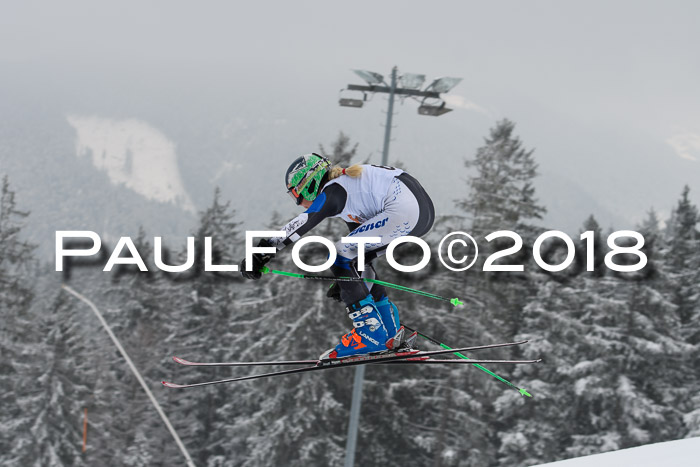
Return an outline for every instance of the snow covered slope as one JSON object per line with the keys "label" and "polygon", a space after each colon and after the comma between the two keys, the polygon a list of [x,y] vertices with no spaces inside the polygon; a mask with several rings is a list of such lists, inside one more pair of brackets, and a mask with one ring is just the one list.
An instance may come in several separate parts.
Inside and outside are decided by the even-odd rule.
{"label": "snow covered slope", "polygon": [[677,467],[694,467],[700,465],[700,437],[692,438],[647,445],[638,447],[571,459],[547,464],[541,464],[541,466],[561,467],[664,467],[668,466]]}
{"label": "snow covered slope", "polygon": [[147,123],[136,119],[128,119],[118,120],[91,116],[86,117],[72,115],[67,117],[68,121],[77,131],[77,156],[89,155],[95,167],[106,173],[113,184],[122,184],[143,196],[155,201],[172,203],[190,212],[194,212],[194,206],[182,182],[175,150],[175,144],[159,131]]}

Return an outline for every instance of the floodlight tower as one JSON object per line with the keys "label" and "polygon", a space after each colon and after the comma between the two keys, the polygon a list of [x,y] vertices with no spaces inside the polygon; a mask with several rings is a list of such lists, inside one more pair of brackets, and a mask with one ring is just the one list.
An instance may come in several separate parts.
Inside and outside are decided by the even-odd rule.
{"label": "floodlight tower", "polygon": [[[389,93],[382,159],[382,165],[387,165],[391,133],[394,101],[396,95],[417,99],[421,98],[417,113],[427,116],[440,116],[453,110],[446,107],[445,102],[440,95],[448,92],[462,80],[462,78],[441,77],[434,80],[424,89],[420,89],[425,81],[425,74],[405,73],[399,76],[397,67],[393,66],[391,73],[390,85],[385,82],[383,75],[372,71],[362,70],[352,70],[368,84],[362,85],[349,84],[345,89],[341,90],[340,106],[356,108],[361,108],[367,100],[368,93]],[[362,99],[342,97],[343,91],[362,92]]]}
{"label": "floodlight tower", "polygon": [[[446,107],[445,102],[440,95],[448,92],[460,82],[462,78],[443,77],[434,79],[425,89],[419,90],[425,81],[425,75],[419,74],[405,73],[399,76],[395,65],[391,72],[390,84],[385,83],[383,75],[372,71],[362,70],[352,70],[365,81],[368,85],[357,85],[349,84],[346,88],[341,90],[340,106],[356,108],[362,108],[367,99],[368,93],[388,93],[389,95],[381,165],[387,166],[391,134],[394,100],[396,95],[413,98],[421,101],[418,110],[419,115],[432,116],[440,116],[453,110]],[[352,467],[354,463],[362,393],[365,369],[365,365],[358,365],[355,372],[344,467]],[[343,91],[362,92],[362,99],[343,97]]]}

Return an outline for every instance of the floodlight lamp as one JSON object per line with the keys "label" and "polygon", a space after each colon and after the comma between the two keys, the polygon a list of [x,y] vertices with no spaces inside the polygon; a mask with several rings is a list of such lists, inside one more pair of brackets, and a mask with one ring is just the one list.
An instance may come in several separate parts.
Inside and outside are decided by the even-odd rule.
{"label": "floodlight lamp", "polygon": [[450,91],[454,87],[462,81],[462,78],[446,77],[441,77],[434,80],[425,90],[429,90],[440,93],[446,93]]}
{"label": "floodlight lamp", "polygon": [[445,102],[441,102],[443,103],[439,105],[427,105],[423,104],[419,106],[418,111],[419,115],[432,116],[440,116],[453,110],[449,108],[445,107]]}
{"label": "floodlight lamp", "polygon": [[349,94],[352,96],[357,96],[356,92],[345,89],[341,89],[339,97],[339,105],[345,107],[361,108],[367,99],[366,93],[362,92],[362,99],[352,98],[354,97],[343,97]]}
{"label": "floodlight lamp", "polygon": [[419,89],[425,81],[425,75],[423,74],[404,73],[400,78],[400,81],[403,88],[412,89]]}
{"label": "floodlight lamp", "polygon": [[346,98],[340,98],[339,101],[339,105],[345,107],[359,108],[363,107],[363,100],[358,99]]}
{"label": "floodlight lamp", "polygon": [[351,70],[359,76],[370,85],[380,84],[384,82],[383,75],[375,72],[364,70]]}

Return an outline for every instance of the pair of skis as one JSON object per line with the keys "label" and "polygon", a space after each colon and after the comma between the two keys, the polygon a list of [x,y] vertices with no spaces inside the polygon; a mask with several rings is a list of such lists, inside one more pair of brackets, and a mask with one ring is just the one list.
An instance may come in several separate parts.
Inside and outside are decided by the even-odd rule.
{"label": "pair of skis", "polygon": [[177,357],[173,357],[174,361],[181,365],[193,367],[226,367],[308,365],[296,368],[227,379],[188,384],[180,384],[163,381],[164,386],[178,389],[196,387],[235,382],[299,373],[325,370],[367,364],[405,364],[409,365],[422,364],[470,364],[497,363],[526,364],[539,363],[542,359],[532,360],[496,360],[436,359],[432,357],[448,354],[493,348],[513,346],[525,344],[527,340],[515,342],[430,351],[423,351],[413,350],[401,352],[356,356],[330,360],[293,360],[246,362],[215,362],[211,363],[193,362]]}

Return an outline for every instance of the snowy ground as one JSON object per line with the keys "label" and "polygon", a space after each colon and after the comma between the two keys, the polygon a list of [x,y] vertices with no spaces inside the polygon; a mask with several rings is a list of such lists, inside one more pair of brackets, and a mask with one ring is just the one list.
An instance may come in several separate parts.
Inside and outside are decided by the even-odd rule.
{"label": "snowy ground", "polygon": [[667,466],[680,467],[691,467],[700,465],[700,437],[692,438],[648,445],[600,454],[582,457],[546,464],[541,464],[542,466],[563,467],[659,467]]}

